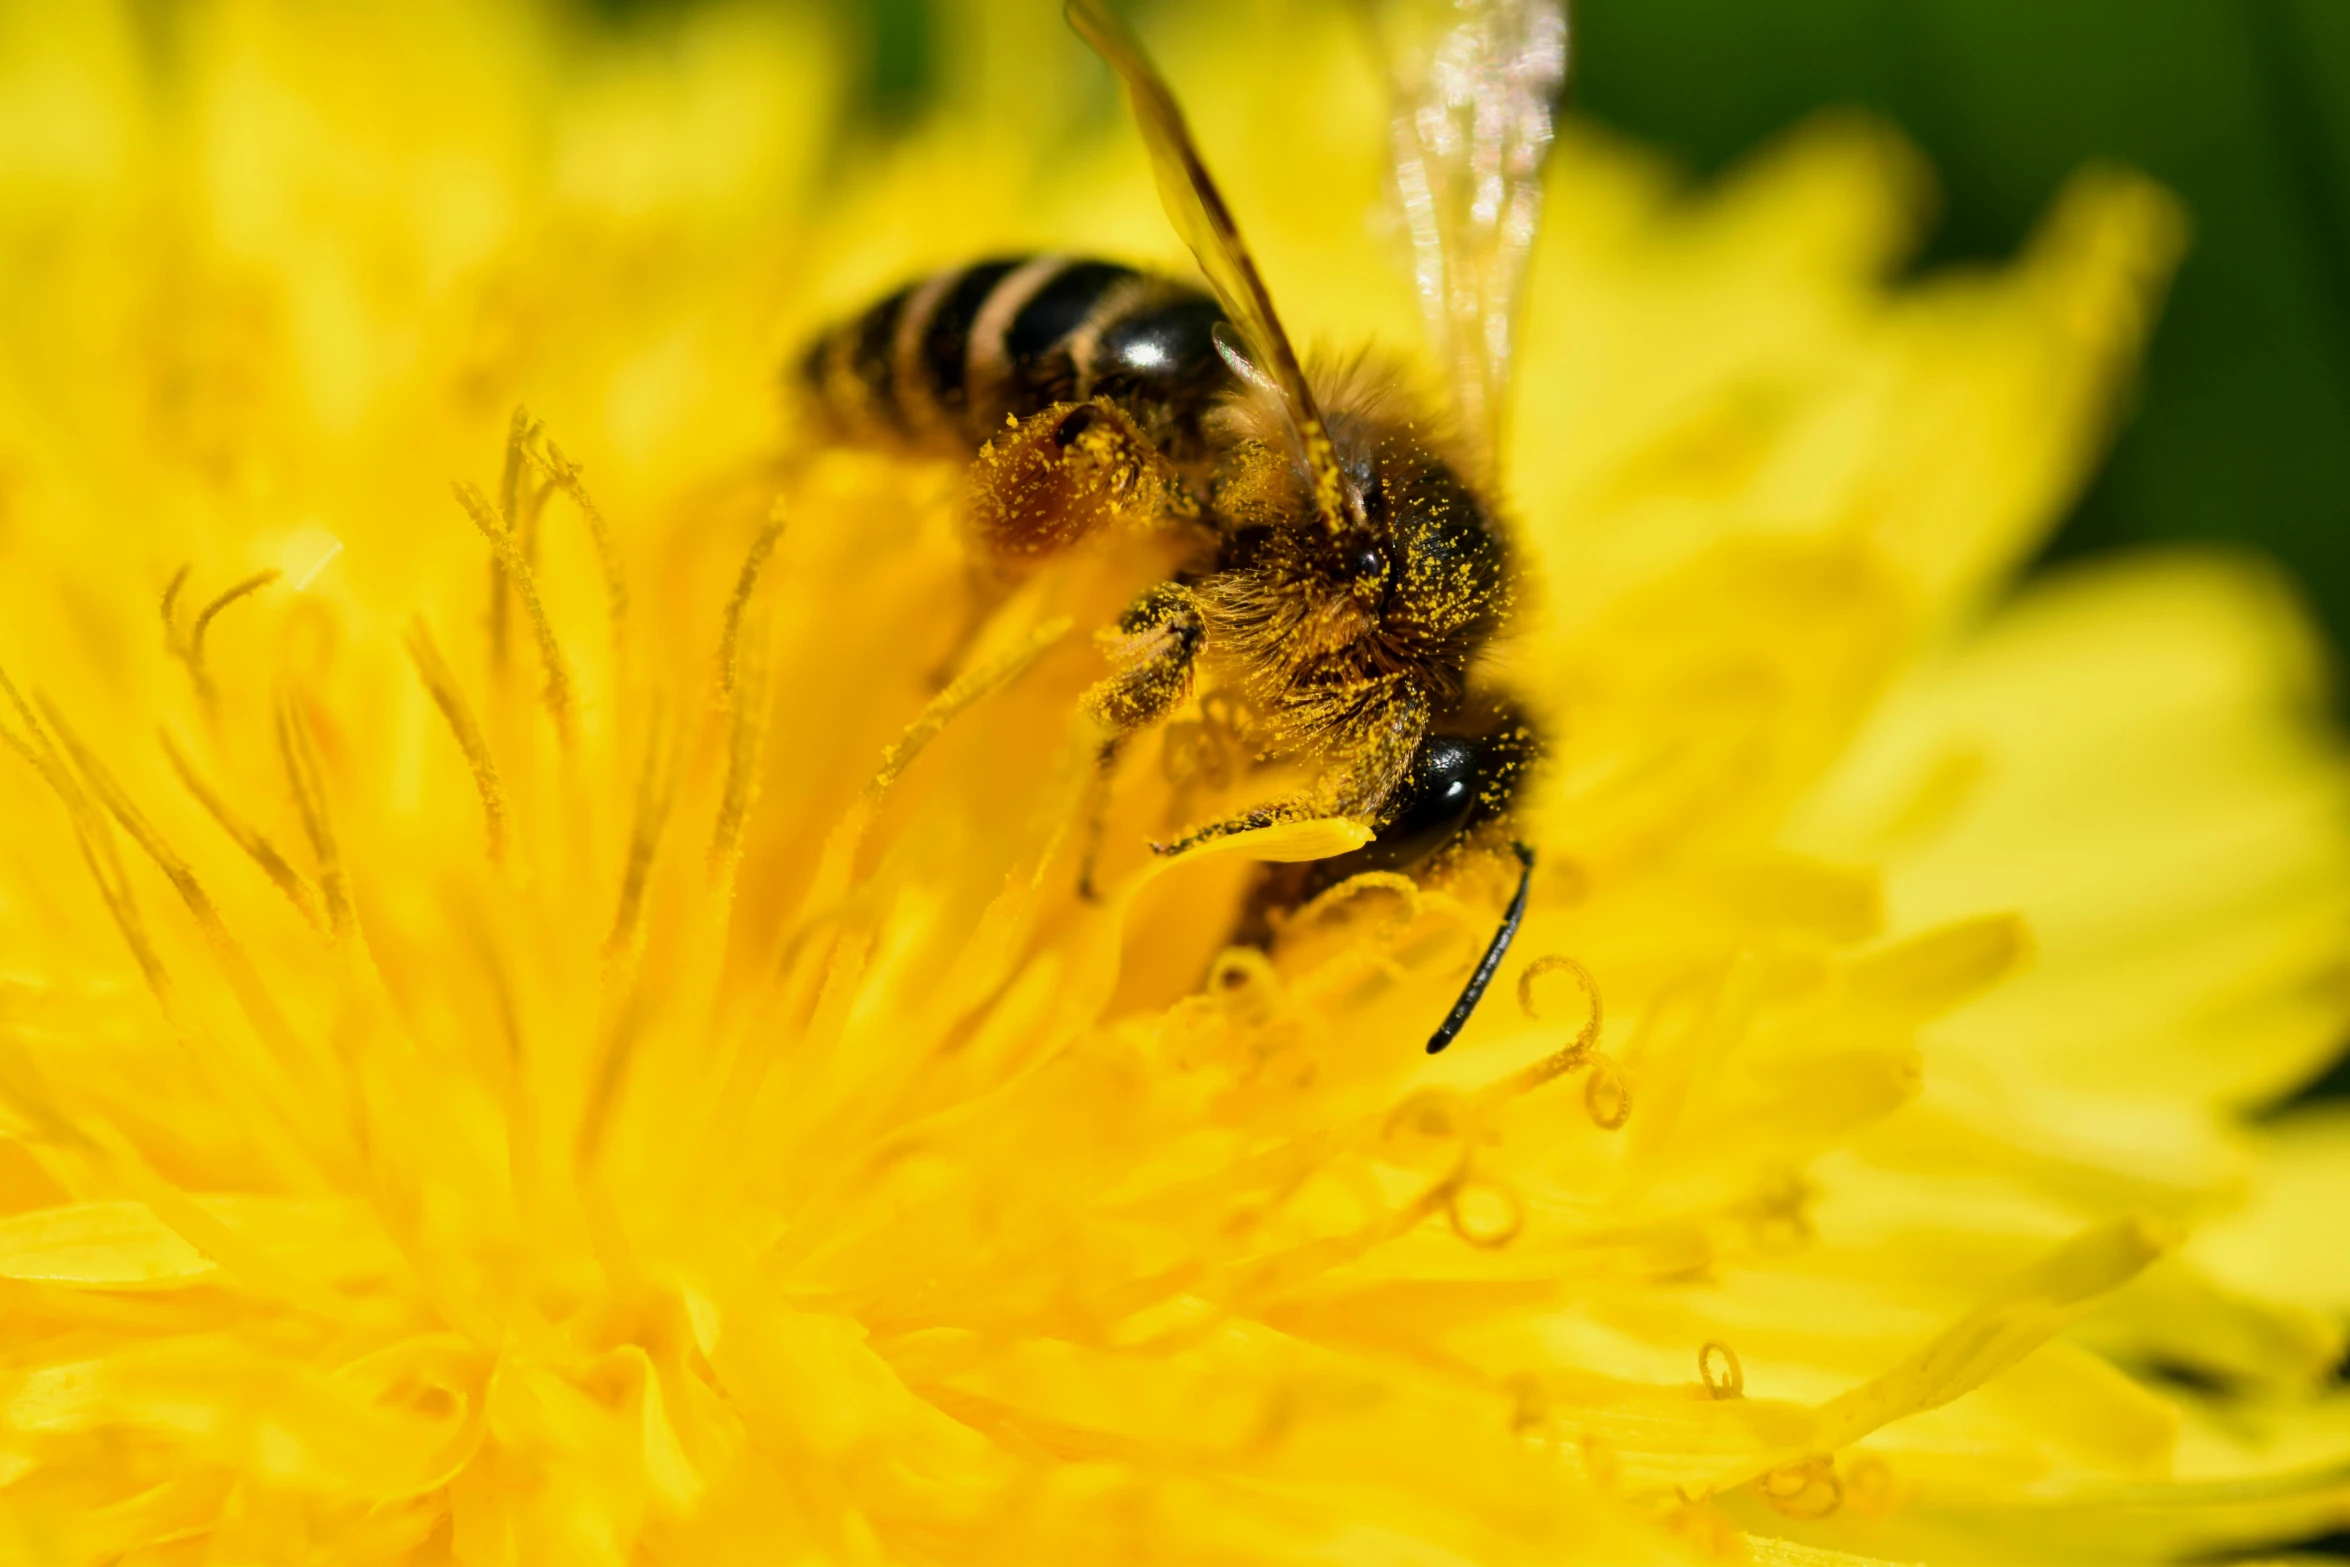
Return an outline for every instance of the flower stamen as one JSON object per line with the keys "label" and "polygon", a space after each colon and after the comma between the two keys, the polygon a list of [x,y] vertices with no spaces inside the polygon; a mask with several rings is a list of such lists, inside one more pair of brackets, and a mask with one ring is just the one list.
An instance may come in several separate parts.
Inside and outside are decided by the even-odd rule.
{"label": "flower stamen", "polygon": [[[40,704],[49,728],[55,732],[94,795],[152,861],[181,896],[206,937],[218,949],[223,942],[231,949],[235,946],[210,897],[196,877],[191,866],[170,845],[129,798],[98,758],[78,738],[45,697]],[[276,1028],[285,1028],[281,1018]]]}
{"label": "flower stamen", "polygon": [[535,574],[516,541],[474,485],[461,481],[451,486],[456,499],[481,533],[522,600],[540,651],[545,677],[542,699],[566,747],[573,738],[573,679],[540,594]]}
{"label": "flower stamen", "polygon": [[[1562,1049],[1512,1075],[1501,1084],[1504,1097],[1517,1097],[1584,1065],[1590,1057],[1603,1025],[1603,1007],[1595,980],[1580,962],[1564,955],[1552,954],[1536,958],[1522,973],[1517,986],[1520,1008],[1529,1021],[1543,1021],[1534,1000],[1537,981],[1550,974],[1564,972],[1572,975],[1587,1001],[1587,1017],[1573,1040]],[[1623,1108],[1628,1114],[1628,1099]]]}
{"label": "flower stamen", "polygon": [[866,794],[876,800],[887,791],[944,727],[972,704],[1006,684],[1067,633],[1073,621],[1064,616],[1045,623],[1003,654],[962,673],[926,705],[919,717],[885,750],[880,768],[866,787]]}
{"label": "flower stamen", "polygon": [[180,781],[237,845],[249,856],[314,929],[324,934],[327,927],[314,890],[271,840],[241,817],[227,801],[207,783],[168,732],[158,730],[163,751]]}
{"label": "flower stamen", "polygon": [[1788,1516],[1809,1521],[1825,1518],[1841,1509],[1844,1487],[1830,1455],[1816,1454],[1766,1472],[1753,1483],[1758,1494],[1773,1508]]}
{"label": "flower stamen", "polygon": [[1390,871],[1368,871],[1339,882],[1312,899],[1289,920],[1283,934],[1330,931],[1357,917],[1357,905],[1370,911],[1353,933],[1363,950],[1382,951],[1393,944],[1421,915],[1420,888],[1410,878]]}
{"label": "flower stamen", "polygon": [[[196,615],[185,640],[175,650],[187,669],[199,699],[209,711],[217,702],[217,688],[208,671],[205,656],[206,637],[213,622],[227,608],[280,579],[281,571],[270,567],[233,584],[210,601]],[[167,595],[167,613],[171,598]],[[174,578],[175,589],[180,579]]]}
{"label": "flower stamen", "polygon": [[1717,1401],[1744,1397],[1744,1376],[1742,1364],[1735,1351],[1725,1341],[1708,1340],[1699,1347],[1697,1359],[1700,1378],[1709,1396]]}
{"label": "flower stamen", "polygon": [[179,643],[177,620],[177,600],[192,572],[192,563],[183,563],[166,584],[160,603],[160,613],[165,635],[165,648],[168,655],[177,656]]}
{"label": "flower stamen", "polygon": [[41,775],[65,806],[86,863],[108,909],[167,1018],[177,1027],[180,1020],[176,991],[146,931],[107,822],[78,783],[44,725],[5,671],[0,669],[0,690],[16,713],[22,734],[0,727],[0,736]]}
{"label": "flower stamen", "polygon": [[486,741],[459,686],[436,646],[422,617],[413,618],[404,638],[422,683],[446,722],[472,774],[485,813],[489,859],[494,863],[503,863],[509,834],[509,809],[501,777]]}
{"label": "flower stamen", "polygon": [[349,935],[354,924],[347,875],[343,866],[324,789],[322,769],[308,720],[294,694],[282,692],[276,714],[276,731],[280,754],[303,828],[318,866],[318,882],[325,907],[329,930],[337,939]]}
{"label": "flower stamen", "polygon": [[1281,978],[1267,955],[1256,947],[1228,946],[1219,951],[1210,966],[1204,991],[1231,1022],[1247,1027],[1260,1027],[1272,1018],[1282,990]]}
{"label": "flower stamen", "polygon": [[1849,1459],[1838,1476],[1842,1505],[1853,1512],[1874,1515],[1890,1512],[1898,1499],[1895,1476],[1889,1464],[1878,1456],[1865,1452]]}
{"label": "flower stamen", "polygon": [[737,669],[733,650],[729,648],[724,665],[722,703],[730,717],[726,771],[706,865],[714,882],[728,878],[739,856],[743,828],[757,796],[768,716],[768,653],[764,634],[754,639],[754,654]]}
{"label": "flower stamen", "polygon": [[1497,1250],[1509,1245],[1523,1231],[1527,1218],[1523,1200],[1514,1187],[1491,1178],[1463,1178],[1450,1183],[1444,1199],[1444,1211],[1450,1227],[1460,1239],[1479,1250]]}
{"label": "flower stamen", "polygon": [[636,794],[634,822],[614,921],[603,950],[608,1017],[575,1144],[581,1166],[594,1165],[620,1095],[643,1022],[632,993],[645,936],[644,892],[675,797],[677,767],[666,705],[657,700],[652,712]]}
{"label": "flower stamen", "polygon": [[782,946],[787,960],[813,923],[818,911],[832,909],[846,897],[857,852],[886,792],[949,723],[981,699],[1013,680],[1067,633],[1073,623],[1069,617],[1058,617],[1040,626],[1004,653],[966,670],[928,702],[916,719],[884,750],[879,769],[829,832],[822,856]]}
{"label": "flower stamen", "polygon": [[[248,1022],[274,1058],[274,1067],[249,1057],[215,1079],[249,1122],[272,1121],[312,1161],[323,1161],[298,1104],[303,1087],[314,1079],[307,1051],[271,998],[261,978],[190,867],[137,808],[96,755],[81,743],[52,704],[40,702],[45,727],[65,749],[47,748],[59,771],[50,781],[70,785],[79,803],[69,802],[69,815],[89,811],[84,853],[93,837],[100,843],[120,897],[101,875],[100,888],[146,967],[167,1021],[185,1040],[202,1045],[200,1054],[207,1068],[223,1047],[179,1008],[177,994],[138,917],[112,835],[90,801],[92,795],[148,855],[183,899]],[[295,1183],[307,1184],[316,1171],[283,1157],[289,1142],[264,1135],[256,1143]],[[245,1091],[249,1080],[259,1091]]]}
{"label": "flower stamen", "polygon": [[616,651],[624,638],[629,601],[629,595],[617,543],[610,526],[581,480],[581,471],[551,439],[547,439],[543,455],[525,443],[524,454],[548,477],[550,484],[571,499],[589,530],[603,575],[610,620]]}
{"label": "flower stamen", "polygon": [[[523,538],[525,527],[518,513],[521,499],[520,486],[526,444],[536,435],[540,425],[519,404],[512,413],[501,478],[499,515],[506,533]],[[505,667],[508,643],[509,607],[506,570],[501,559],[491,561],[490,639],[493,668],[501,670]],[[525,540],[523,550],[526,560],[534,555],[535,536]],[[537,498],[543,501],[543,489]]]}
{"label": "flower stamen", "polygon": [[642,942],[644,918],[643,899],[647,879],[675,797],[675,768],[665,704],[655,701],[636,793],[634,823],[614,922],[605,945],[606,960],[618,967],[631,963]]}
{"label": "flower stamen", "polygon": [[1616,1131],[1627,1123],[1631,1110],[1631,1091],[1616,1064],[1607,1055],[1594,1055],[1589,1058],[1590,1072],[1586,1079],[1585,1104],[1588,1115],[1597,1128],[1604,1131]]}
{"label": "flower stamen", "polygon": [[738,654],[741,625],[751,599],[755,593],[765,565],[779,541],[785,525],[784,499],[778,497],[743,561],[724,612],[722,633],[717,660],[719,680],[719,701],[722,709],[733,705],[739,679]]}

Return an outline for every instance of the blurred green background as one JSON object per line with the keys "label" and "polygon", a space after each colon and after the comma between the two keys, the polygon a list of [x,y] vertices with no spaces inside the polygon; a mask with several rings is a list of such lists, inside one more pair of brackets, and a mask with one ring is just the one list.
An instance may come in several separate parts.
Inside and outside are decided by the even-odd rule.
{"label": "blurred green background", "polygon": [[[1710,171],[1824,104],[1861,104],[1899,123],[1937,169],[1944,210],[1920,265],[2011,253],[2066,174],[2087,160],[2118,160],[2154,175],[2183,197],[2194,221],[2191,247],[2172,289],[2132,408],[2107,461],[2045,552],[2050,560],[2146,541],[2237,540],[2285,563],[2324,620],[2336,650],[2350,649],[2350,0],[1612,0],[1578,0],[1580,109]],[[2304,1096],[2350,1095],[2348,1056]],[[2310,1544],[2350,1556],[2350,1533]]]}
{"label": "blurred green background", "polygon": [[[2177,279],[2132,411],[2105,466],[2049,549],[2055,558],[2142,540],[2235,539],[2265,550],[2292,569],[2340,647],[2350,647],[2350,0],[1606,0],[1577,0],[1576,107],[1708,174],[1824,105],[1861,104],[1903,126],[1938,170],[1944,209],[1919,266],[2012,253],[2067,173],[2090,160],[2118,160],[2153,174],[2184,197],[2194,217],[2193,247]],[[868,20],[868,106],[885,117],[918,107],[930,73],[937,0],[848,0]],[[677,0],[601,0],[623,14],[665,9]]]}
{"label": "blurred green background", "polygon": [[2067,171],[2092,158],[2122,161],[2155,175],[2184,197],[2195,221],[2192,245],[2155,338],[2136,406],[2108,463],[2051,547],[2058,556],[2142,540],[2241,539],[2286,561],[2325,616],[2337,647],[2350,646],[2350,3],[2339,0],[1711,0],[1583,0],[1579,95],[1585,111],[1710,169],[1823,103],[1857,103],[1885,113],[1917,140],[1939,172],[1945,212],[1925,262],[2010,252]]}
{"label": "blurred green background", "polygon": [[[2067,172],[2089,159],[2121,161],[2155,175],[2185,199],[2195,226],[2131,410],[2108,460],[2046,551],[2050,560],[2148,540],[2239,540],[2284,562],[2324,619],[2336,650],[2350,648],[2350,0],[1620,0],[1579,0],[1578,102],[1584,111],[1710,171],[1819,106],[1849,102],[1879,111],[1906,129],[1938,170],[1944,212],[1921,264],[2011,252]],[[2306,1092],[2308,1097],[2350,1095],[2350,1056]],[[2350,1533],[2310,1545],[2350,1556]]]}

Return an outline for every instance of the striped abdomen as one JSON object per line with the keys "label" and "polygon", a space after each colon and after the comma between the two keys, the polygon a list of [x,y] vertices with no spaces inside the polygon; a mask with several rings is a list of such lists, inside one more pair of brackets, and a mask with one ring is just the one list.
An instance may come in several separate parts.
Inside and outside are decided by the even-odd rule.
{"label": "striped abdomen", "polygon": [[1122,405],[1168,457],[1181,464],[1204,455],[1201,421],[1218,396],[1234,383],[1210,336],[1224,312],[1207,294],[1108,262],[1051,256],[992,260],[930,277],[898,291],[820,337],[800,367],[805,385],[849,434],[889,436],[943,449],[971,451],[1001,428],[1007,416],[1024,417],[1052,403],[1106,395]]}

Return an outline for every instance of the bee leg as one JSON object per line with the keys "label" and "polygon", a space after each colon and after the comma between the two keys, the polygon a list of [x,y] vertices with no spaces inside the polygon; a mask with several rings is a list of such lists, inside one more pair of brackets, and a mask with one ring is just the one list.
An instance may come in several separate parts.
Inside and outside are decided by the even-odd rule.
{"label": "bee leg", "polygon": [[984,445],[967,472],[961,519],[971,544],[967,622],[933,675],[932,687],[942,690],[983,630],[991,613],[1035,565],[1105,529],[1196,524],[1200,509],[1176,472],[1123,408],[1105,397],[1054,404],[1022,421],[1010,420]]}
{"label": "bee leg", "polygon": [[1191,590],[1169,581],[1146,590],[1098,640],[1118,668],[1087,691],[1080,704],[1100,734],[1078,889],[1089,900],[1096,896],[1093,878],[1107,812],[1110,780],[1127,739],[1174,708],[1188,692],[1205,631],[1204,616]]}
{"label": "bee leg", "polygon": [[1355,727],[1355,738],[1341,753],[1344,759],[1330,768],[1312,790],[1260,805],[1225,819],[1196,828],[1169,844],[1152,846],[1161,854],[1178,854],[1198,844],[1285,822],[1331,816],[1370,818],[1373,826],[1381,828],[1408,775],[1427,729],[1428,709],[1424,697],[1399,687],[1390,689],[1380,700],[1365,704],[1370,716]]}
{"label": "bee leg", "polygon": [[982,551],[1002,565],[1013,566],[1046,558],[1109,526],[1197,520],[1199,508],[1174,469],[1122,408],[1104,397],[1083,402],[1054,404],[1022,421],[1010,422],[983,447],[969,472],[964,505],[965,525]]}
{"label": "bee leg", "polygon": [[1265,803],[1230,817],[1196,828],[1168,843],[1152,843],[1153,850],[1162,855],[1177,855],[1203,843],[1290,821],[1308,819],[1320,814],[1307,797],[1299,796]]}

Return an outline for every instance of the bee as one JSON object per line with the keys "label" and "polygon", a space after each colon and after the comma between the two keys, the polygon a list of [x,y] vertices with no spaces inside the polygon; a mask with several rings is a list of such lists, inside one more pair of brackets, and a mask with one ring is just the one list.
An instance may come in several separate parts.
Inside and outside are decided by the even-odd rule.
{"label": "bee", "polygon": [[1241,937],[1268,940],[1272,918],[1355,874],[1412,870],[1480,844],[1515,855],[1516,890],[1483,956],[1426,1049],[1443,1050],[1473,1014],[1523,917],[1535,857],[1511,827],[1518,791],[1540,749],[1533,727],[1509,700],[1472,689],[1472,667],[1509,619],[1516,590],[1494,473],[1514,314],[1540,204],[1540,177],[1567,62],[1565,0],[1395,0],[1382,27],[1396,99],[1391,168],[1415,254],[1417,287],[1454,395],[1449,425],[1414,405],[1392,376],[1310,382],[1168,85],[1106,0],[1066,0],[1069,23],[1119,76],[1152,157],[1163,205],[1210,285],[1206,291],[1107,261],[1058,255],[998,257],[915,281],[818,337],[799,365],[803,389],[842,432],[975,456],[969,487],[970,531],[984,554],[1006,564],[1042,559],[1103,528],[1138,519],[1185,540],[1190,554],[1170,578],[1145,590],[1103,638],[1114,668],[1086,694],[1105,778],[1130,738],[1169,716],[1206,666],[1241,697],[1259,759],[1313,764],[1309,785],[1182,835],[1160,853],[1292,820],[1352,816],[1373,832],[1362,848],[1315,864],[1264,868]]}

